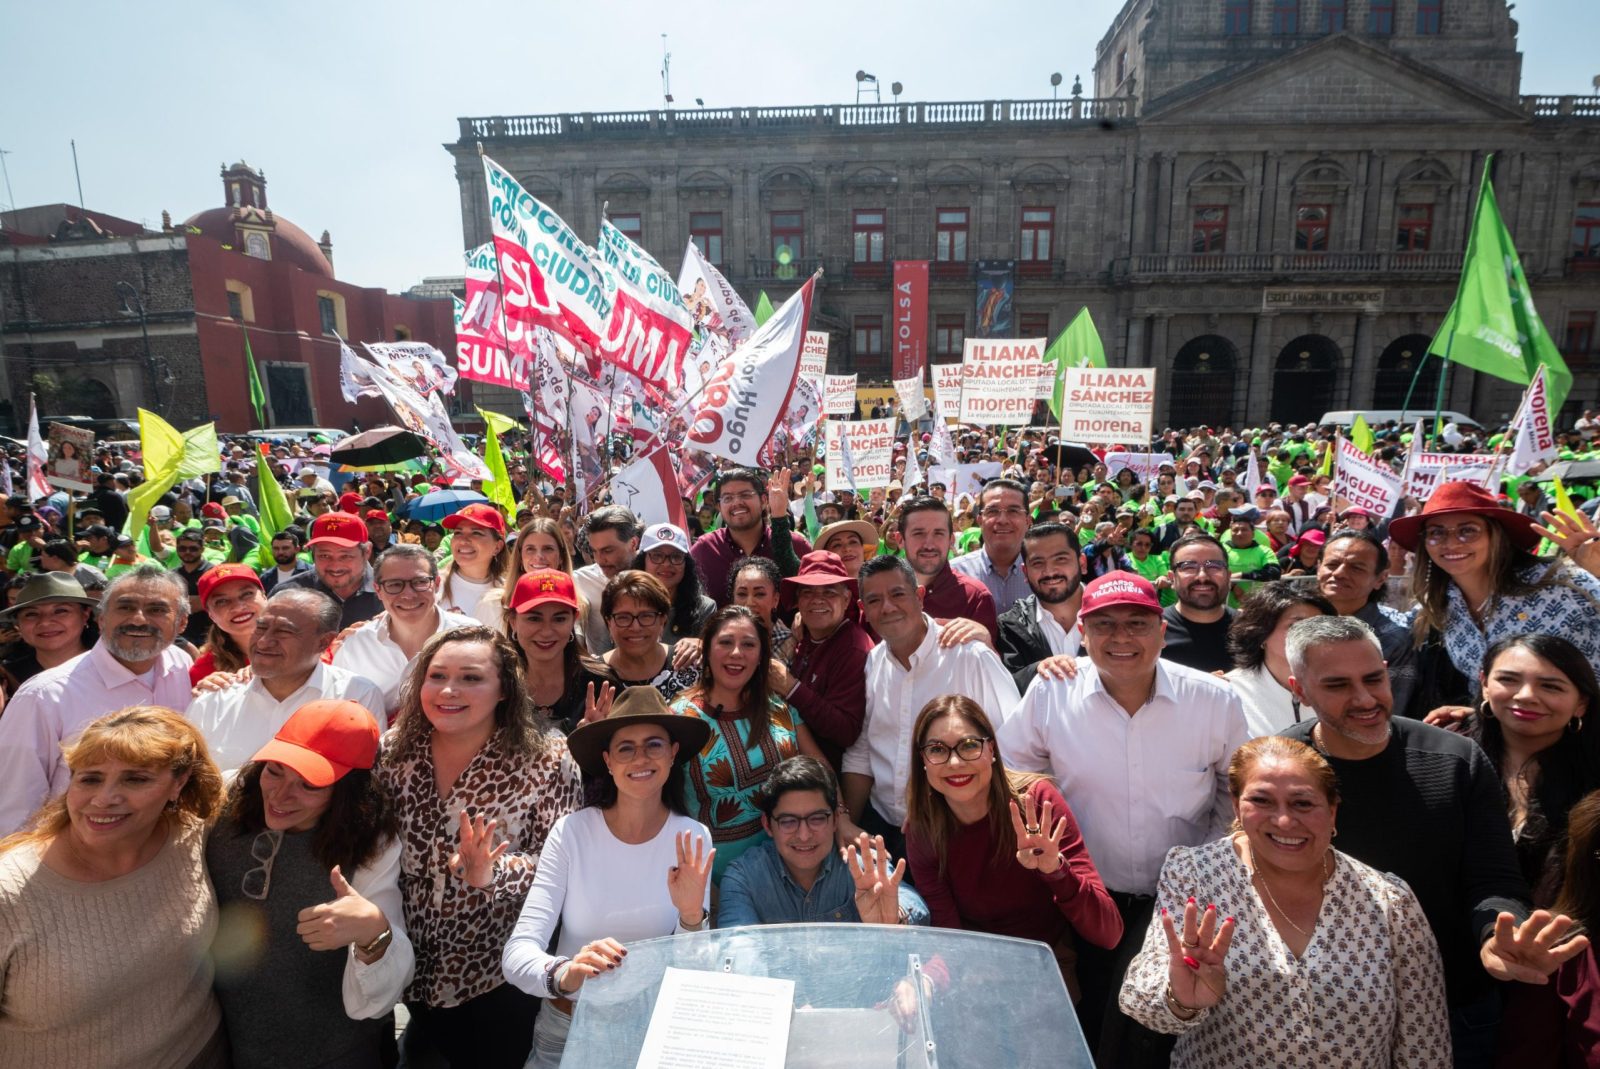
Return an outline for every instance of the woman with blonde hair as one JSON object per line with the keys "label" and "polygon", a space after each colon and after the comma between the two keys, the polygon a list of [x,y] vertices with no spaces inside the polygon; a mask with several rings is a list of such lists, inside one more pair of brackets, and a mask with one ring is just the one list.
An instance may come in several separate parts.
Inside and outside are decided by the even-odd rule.
{"label": "woman with blonde hair", "polygon": [[948,695],[930,701],[919,713],[912,732],[913,752],[907,790],[906,857],[917,889],[927,901],[934,925],[1037,940],[1052,945],[1069,991],[1077,999],[1075,942],[1080,937],[1108,950],[1116,946],[1123,932],[1122,919],[1092,862],[1069,806],[1048,777],[1009,770],[1002,761],[991,722],[979,704],[966,696]]}
{"label": "woman with blonde hair", "polygon": [[66,792],[43,805],[26,829],[0,841],[0,1061],[10,1069],[92,1066],[113,1069],[227,1067],[227,1047],[208,954],[219,916],[204,860],[206,827],[220,808],[222,779],[197,728],[176,711],[156,706],[133,706],[96,719],[64,751],[70,778]]}
{"label": "woman with blonde hair", "polygon": [[511,554],[507,551],[505,518],[497,507],[488,503],[473,503],[444,518],[441,525],[451,533],[450,560],[441,567],[438,604],[444,610],[474,617],[490,627],[503,627],[502,582]]}

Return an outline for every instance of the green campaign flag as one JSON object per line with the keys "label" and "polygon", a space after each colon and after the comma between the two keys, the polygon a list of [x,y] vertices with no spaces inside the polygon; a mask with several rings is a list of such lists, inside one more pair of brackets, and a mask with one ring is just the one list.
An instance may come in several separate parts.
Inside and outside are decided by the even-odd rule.
{"label": "green campaign flag", "polygon": [[247,331],[244,331],[244,339],[245,359],[246,359],[250,399],[257,422],[262,427],[267,426],[264,414],[265,394],[259,378],[257,366],[254,360]]}
{"label": "green campaign flag", "polygon": [[754,310],[755,321],[758,328],[774,315],[775,311],[768,296],[764,291],[760,291],[757,304]]}
{"label": "green campaign flag", "polygon": [[484,484],[484,491],[491,501],[505,510],[508,522],[514,522],[517,504],[498,436],[520,427],[516,420],[497,412],[488,411],[478,408],[478,412],[486,426],[484,460],[492,475],[492,480]]}
{"label": "green campaign flag", "polygon": [[258,448],[257,467],[257,504],[261,526],[261,538],[258,555],[262,568],[275,566],[270,547],[272,538],[293,523],[294,512],[280,483],[270,473],[267,463],[270,453],[267,443],[261,443]]}
{"label": "green campaign flag", "polygon": [[1545,365],[1551,412],[1559,410],[1571,388],[1573,376],[1539,319],[1516,248],[1499,212],[1490,176],[1492,157],[1485,165],[1456,299],[1430,345],[1429,352],[1493,376],[1524,385],[1529,383],[1540,364]]}
{"label": "green campaign flag", "polygon": [[1056,367],[1053,391],[1049,402],[1052,412],[1058,420],[1062,418],[1065,372],[1070,367],[1091,367],[1102,368],[1107,367],[1103,345],[1088,309],[1085,305],[1064,330],[1048,347],[1042,357],[1044,363],[1055,363]]}
{"label": "green campaign flag", "polygon": [[1375,443],[1374,434],[1362,415],[1358,414],[1354,418],[1350,431],[1350,442],[1368,456],[1374,455]]}

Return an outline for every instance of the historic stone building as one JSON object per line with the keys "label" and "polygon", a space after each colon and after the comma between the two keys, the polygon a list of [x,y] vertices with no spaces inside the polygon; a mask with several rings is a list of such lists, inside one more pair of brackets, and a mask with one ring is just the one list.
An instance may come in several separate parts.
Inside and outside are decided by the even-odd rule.
{"label": "historic stone building", "polygon": [[[1076,84],[1062,100],[802,106],[462,118],[453,153],[460,185],[465,245],[488,240],[487,208],[477,144],[584,233],[596,233],[602,208],[671,268],[692,238],[750,299],[762,288],[778,301],[818,264],[826,269],[812,327],[830,331],[832,369],[887,379],[890,266],[895,259],[931,260],[929,348],[934,362],[956,360],[974,319],[976,261],[1014,260],[1015,336],[1054,336],[1083,304],[1092,310],[1113,364],[1159,368],[1158,416],[1178,425],[1304,421],[1332,408],[1400,408],[1432,333],[1452,300],[1480,176],[1492,153],[1499,205],[1519,245],[1543,320],[1577,374],[1567,413],[1600,400],[1595,361],[1600,259],[1600,97],[1519,97],[1521,58],[1506,0],[1129,0],[1098,47],[1092,97]],[[1454,367],[1444,405],[1489,421],[1509,418],[1520,388]],[[1432,408],[1437,360],[1423,367],[1416,394]]]}

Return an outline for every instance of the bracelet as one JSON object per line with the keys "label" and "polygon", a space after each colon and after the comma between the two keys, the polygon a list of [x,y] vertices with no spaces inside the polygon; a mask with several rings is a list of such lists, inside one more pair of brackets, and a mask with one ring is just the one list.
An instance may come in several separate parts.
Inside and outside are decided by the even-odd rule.
{"label": "bracelet", "polygon": [[380,934],[367,944],[354,947],[358,955],[371,955],[389,943],[392,939],[392,927],[386,927]]}
{"label": "bracelet", "polygon": [[684,922],[682,915],[679,918],[679,925],[680,929],[686,932],[697,932],[703,930],[706,926],[708,919],[708,914],[702,910],[702,915],[699,921],[691,925]]}
{"label": "bracelet", "polygon": [[1164,999],[1167,1009],[1178,1019],[1184,1021],[1190,1021],[1199,1014],[1202,1008],[1189,1006],[1183,1003],[1176,998],[1169,981],[1166,986],[1164,994]]}

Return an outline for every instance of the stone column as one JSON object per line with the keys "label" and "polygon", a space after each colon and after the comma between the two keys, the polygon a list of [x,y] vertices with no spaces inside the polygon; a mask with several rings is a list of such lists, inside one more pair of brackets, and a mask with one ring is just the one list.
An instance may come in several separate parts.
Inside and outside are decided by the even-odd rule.
{"label": "stone column", "polygon": [[[1154,367],[1156,371],[1156,393],[1153,412],[1170,415],[1171,377],[1172,355],[1169,348],[1168,340],[1171,315],[1166,312],[1152,317],[1152,332],[1149,350],[1138,366]],[[1170,418],[1163,422],[1169,425]]]}
{"label": "stone column", "polygon": [[1375,387],[1376,361],[1374,349],[1374,334],[1377,328],[1377,312],[1364,310],[1358,314],[1356,321],[1352,365],[1348,381],[1349,396],[1344,407],[1352,409],[1365,409],[1372,407]]}
{"label": "stone column", "polygon": [[1273,326],[1276,313],[1260,312],[1255,316],[1247,372],[1241,379],[1247,382],[1245,422],[1249,424],[1264,425],[1269,419],[1273,378],[1275,350],[1273,342]]}
{"label": "stone column", "polygon": [[1137,157],[1134,181],[1134,217],[1131,231],[1133,248],[1129,251],[1134,255],[1154,251],[1150,241],[1153,201],[1157,194],[1158,181],[1153,155],[1142,154]]}
{"label": "stone column", "polygon": [[1281,226],[1279,218],[1279,180],[1282,152],[1269,150],[1263,170],[1263,184],[1261,192],[1262,209],[1255,250],[1259,252],[1277,252],[1276,236]]}
{"label": "stone column", "polygon": [[1166,254],[1171,252],[1172,220],[1175,196],[1174,184],[1175,168],[1175,156],[1169,154],[1158,157],[1159,171],[1161,185],[1157,207],[1156,219],[1152,250],[1157,253]]}

